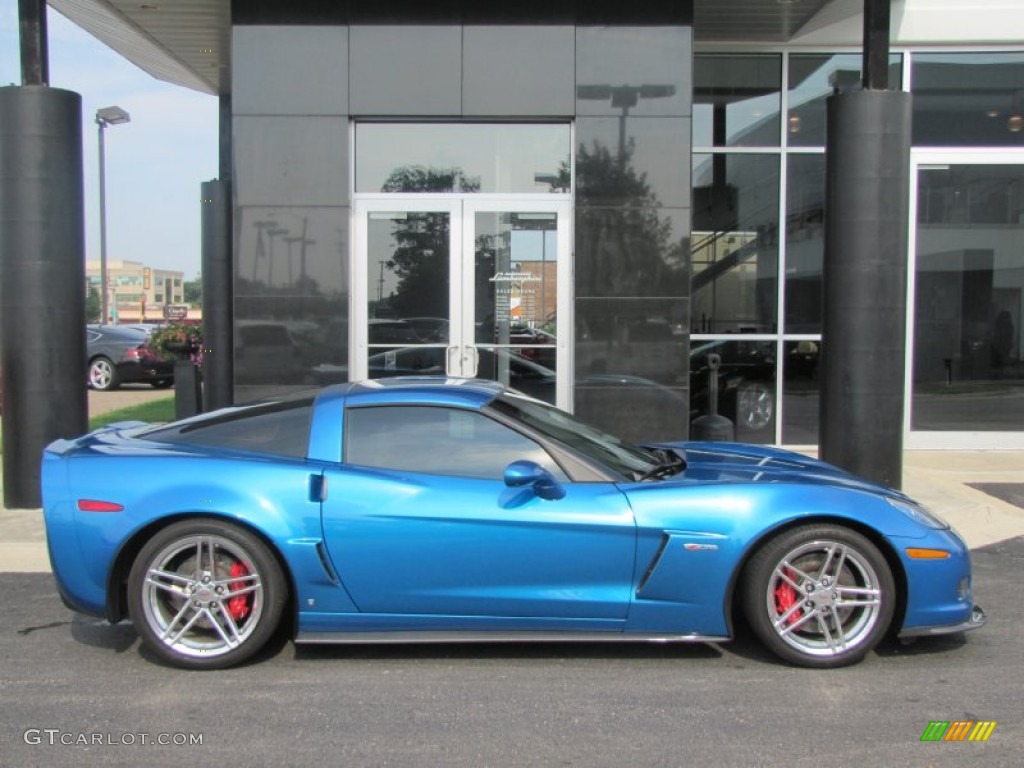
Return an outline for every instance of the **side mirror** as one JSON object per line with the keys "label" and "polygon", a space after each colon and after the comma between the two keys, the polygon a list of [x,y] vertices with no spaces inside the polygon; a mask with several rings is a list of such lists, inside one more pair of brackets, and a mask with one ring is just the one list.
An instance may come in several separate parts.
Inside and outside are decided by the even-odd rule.
{"label": "side mirror", "polygon": [[531,487],[534,493],[539,497],[546,500],[557,500],[565,497],[565,490],[552,474],[535,462],[523,460],[513,462],[506,467],[504,474],[504,482],[509,488]]}

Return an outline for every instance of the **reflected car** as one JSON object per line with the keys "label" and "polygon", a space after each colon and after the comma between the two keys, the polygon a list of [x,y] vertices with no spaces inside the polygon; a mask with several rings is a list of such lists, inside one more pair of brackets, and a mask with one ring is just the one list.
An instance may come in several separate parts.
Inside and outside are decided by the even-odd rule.
{"label": "reflected car", "polygon": [[368,324],[368,339],[371,344],[412,344],[420,340],[414,327],[402,319],[369,319]]}
{"label": "reflected car", "polygon": [[978,628],[986,619],[973,600],[968,549],[948,525],[910,498],[809,458],[774,448],[712,443],[628,443],[546,404],[485,380],[407,377],[354,383],[221,410],[169,424],[121,423],[46,446],[41,469],[46,534],[58,591],[70,608],[116,623],[129,616],[148,650],[162,661],[192,670],[226,667],[253,657],[280,629],[292,630],[295,643],[486,641],[721,642],[733,636],[733,615],[743,615],[763,644],[784,661],[807,667],[837,667],[860,661],[890,632],[906,637]]}
{"label": "reflected car", "polygon": [[87,367],[86,378],[88,386],[94,390],[109,391],[117,389],[123,383],[147,383],[156,388],[167,388],[173,384],[173,361],[162,360],[145,346],[151,331],[137,326],[103,325],[91,324],[86,327],[87,351]]}
{"label": "reflected car", "polygon": [[234,336],[236,380],[239,384],[292,383],[302,380],[306,375],[307,364],[302,358],[298,344],[285,323],[268,320],[247,320],[238,322]]}
{"label": "reflected car", "polygon": [[425,343],[447,343],[449,335],[449,321],[443,318],[429,317],[410,317],[402,319],[413,329],[418,341]]}
{"label": "reflected car", "polygon": [[691,423],[696,417],[710,413],[712,373],[707,361],[710,354],[719,354],[720,366],[717,372],[718,398],[718,413],[732,420],[737,428],[752,432],[764,430],[774,424],[775,408],[775,343],[765,341],[747,341],[718,340],[698,343],[690,350]]}

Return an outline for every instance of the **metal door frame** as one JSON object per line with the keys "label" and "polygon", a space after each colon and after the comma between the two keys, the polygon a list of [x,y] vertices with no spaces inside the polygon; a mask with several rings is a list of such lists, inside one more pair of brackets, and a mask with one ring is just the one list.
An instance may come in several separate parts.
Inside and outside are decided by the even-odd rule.
{"label": "metal door frame", "polygon": [[475,234],[475,216],[476,212],[556,213],[557,290],[556,307],[556,405],[565,410],[572,411],[572,346],[567,342],[573,327],[571,224],[572,203],[569,197],[543,196],[519,194],[489,195],[440,194],[434,195],[387,194],[383,195],[360,195],[353,199],[351,230],[353,234],[350,256],[349,361],[350,380],[364,380],[368,374],[368,217],[370,213],[421,212],[441,212],[450,215],[449,349],[446,358],[451,367],[453,350],[462,365],[468,360],[467,351],[477,346],[474,340],[474,281],[468,278],[474,265]]}
{"label": "metal door frame", "polygon": [[977,165],[1024,165],[1024,155],[1001,148],[987,151],[947,149],[915,150],[911,154],[908,234],[906,342],[904,406],[904,448],[917,450],[936,449],[971,450],[986,449],[1024,450],[1024,431],[946,431],[912,430],[914,344],[916,329],[914,325],[916,296],[917,234],[920,171],[932,166]]}

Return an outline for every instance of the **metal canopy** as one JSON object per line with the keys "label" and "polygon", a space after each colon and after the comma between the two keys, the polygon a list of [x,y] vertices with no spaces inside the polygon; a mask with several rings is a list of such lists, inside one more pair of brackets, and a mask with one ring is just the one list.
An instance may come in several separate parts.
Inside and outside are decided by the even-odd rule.
{"label": "metal canopy", "polygon": [[[192,89],[213,94],[230,93],[231,0],[48,0],[50,6],[154,77]],[[694,34],[697,42],[747,42],[780,43],[788,41],[831,0],[695,0]]]}

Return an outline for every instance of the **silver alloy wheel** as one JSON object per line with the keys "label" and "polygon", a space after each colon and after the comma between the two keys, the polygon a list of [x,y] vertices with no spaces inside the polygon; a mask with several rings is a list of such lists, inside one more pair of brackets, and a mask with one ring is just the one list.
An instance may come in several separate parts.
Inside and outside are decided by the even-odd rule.
{"label": "silver alloy wheel", "polygon": [[802,654],[819,657],[832,657],[850,653],[871,638],[882,614],[882,586],[878,575],[866,556],[847,543],[833,540],[814,540],[802,544],[787,552],[776,564],[769,580],[765,596],[765,604],[772,627],[783,642]]}
{"label": "silver alloy wheel", "polygon": [[113,364],[110,360],[101,357],[93,361],[90,365],[88,375],[88,383],[93,389],[100,390],[107,390],[113,388],[116,380],[116,371]]}
{"label": "silver alloy wheel", "polygon": [[751,430],[760,430],[769,425],[772,419],[774,410],[774,397],[769,387],[759,382],[754,382],[741,386],[737,394],[737,416],[739,424]]}
{"label": "silver alloy wheel", "polygon": [[264,584],[253,559],[239,544],[223,536],[198,534],[177,539],[162,549],[147,562],[141,597],[144,619],[155,637],[177,654],[189,657],[215,657],[231,652],[245,643],[259,625],[265,604]]}

